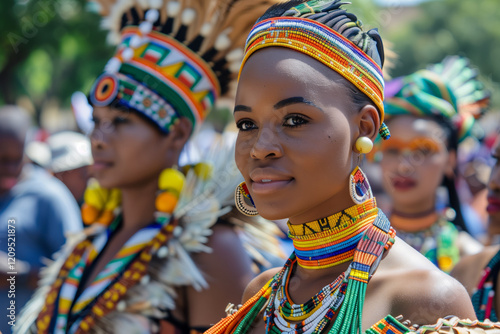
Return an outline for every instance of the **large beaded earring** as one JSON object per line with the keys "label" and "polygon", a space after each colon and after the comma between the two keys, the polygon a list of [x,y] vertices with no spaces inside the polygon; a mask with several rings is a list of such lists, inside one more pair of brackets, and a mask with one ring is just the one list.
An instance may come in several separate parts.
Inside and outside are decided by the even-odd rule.
{"label": "large beaded earring", "polygon": [[241,182],[236,188],[235,193],[235,200],[236,208],[243,214],[247,216],[254,216],[258,215],[258,211],[256,210],[255,205],[251,197],[245,182]]}
{"label": "large beaded earring", "polygon": [[184,185],[185,177],[183,173],[176,169],[172,168],[167,168],[162,171],[159,177],[158,183],[159,191],[155,201],[155,206],[162,217],[157,217],[160,221],[165,222],[169,220],[176,207],[182,190]]}
{"label": "large beaded earring", "polygon": [[366,176],[362,170],[357,166],[350,175],[350,179],[349,184],[350,195],[354,203],[361,204],[367,200],[374,197],[370,185]]}
{"label": "large beaded earring", "polygon": [[121,205],[121,193],[119,189],[107,189],[100,187],[99,183],[95,179],[91,179],[84,193],[84,203],[81,208],[82,219],[85,225],[90,225],[96,223],[106,226],[110,225],[115,218],[116,210]]}

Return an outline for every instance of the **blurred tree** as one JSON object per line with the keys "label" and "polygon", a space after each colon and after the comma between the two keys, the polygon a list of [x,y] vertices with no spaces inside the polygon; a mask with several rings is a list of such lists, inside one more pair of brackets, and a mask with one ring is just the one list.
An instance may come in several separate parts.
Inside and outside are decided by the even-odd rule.
{"label": "blurred tree", "polygon": [[[400,12],[403,17],[397,25],[387,28],[385,37],[392,41],[399,58],[396,63],[396,67],[392,72],[393,76],[405,75],[419,69],[424,68],[429,64],[441,61],[445,56],[455,54],[462,55],[470,59],[472,64],[478,68],[487,86],[493,93],[493,105],[497,110],[500,106],[500,67],[497,63],[500,58],[500,31],[498,21],[500,14],[500,8],[498,0],[482,0],[470,1],[448,0],[435,0],[423,3],[413,9],[405,9]],[[404,20],[405,15],[410,19]]]}
{"label": "blurred tree", "polygon": [[93,80],[102,70],[106,62],[112,54],[113,48],[105,44],[106,33],[99,28],[100,16],[86,10],[86,0],[1,0],[0,9],[2,17],[0,21],[0,79],[0,103],[15,103],[20,96],[28,96],[34,107],[37,120],[39,123],[42,110],[47,103],[55,100],[64,107],[69,107],[71,94],[78,89],[88,93]]}

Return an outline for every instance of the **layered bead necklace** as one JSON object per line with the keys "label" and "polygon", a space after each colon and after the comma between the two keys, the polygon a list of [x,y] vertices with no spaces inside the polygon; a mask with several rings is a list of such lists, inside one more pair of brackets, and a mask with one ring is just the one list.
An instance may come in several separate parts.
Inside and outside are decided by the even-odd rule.
{"label": "layered bead necklace", "polygon": [[[349,208],[326,218],[300,225],[289,225],[291,237],[300,254],[292,253],[285,265],[255,296],[251,298],[235,313],[225,318],[204,334],[228,333],[241,334],[249,332],[263,310],[266,329],[266,333],[321,333],[331,325],[330,333],[357,334],[361,329],[361,319],[367,284],[371,274],[376,268],[383,252],[391,247],[394,242],[395,233],[386,217],[376,206],[375,198],[372,198],[361,204]],[[331,267],[348,261],[352,261],[346,271],[321,290],[304,304],[294,304],[288,293],[289,283],[297,264],[312,269]]]}

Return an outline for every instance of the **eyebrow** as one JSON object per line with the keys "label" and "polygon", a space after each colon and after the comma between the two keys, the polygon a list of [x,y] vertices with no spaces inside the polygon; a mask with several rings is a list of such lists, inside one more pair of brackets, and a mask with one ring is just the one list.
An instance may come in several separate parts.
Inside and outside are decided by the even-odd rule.
{"label": "eyebrow", "polygon": [[[305,104],[310,105],[320,110],[322,110],[321,108],[317,106],[312,102],[308,100],[303,97],[297,96],[298,97],[293,97],[287,98],[276,103],[273,107],[275,109],[280,109],[290,105],[297,104]],[[240,111],[247,112],[251,112],[252,108],[248,106],[242,105],[236,105],[234,109],[234,112]]]}

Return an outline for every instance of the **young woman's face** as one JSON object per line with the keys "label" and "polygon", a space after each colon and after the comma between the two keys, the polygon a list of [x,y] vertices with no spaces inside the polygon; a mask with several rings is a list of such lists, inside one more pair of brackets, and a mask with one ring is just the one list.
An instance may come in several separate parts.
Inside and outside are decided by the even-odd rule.
{"label": "young woman's face", "polygon": [[487,209],[489,216],[489,229],[492,234],[500,234],[500,140],[497,141],[493,149],[492,155],[495,160],[495,165],[493,166],[488,184],[488,204]]}
{"label": "young woman's face", "polygon": [[240,78],[236,97],[234,117],[239,130],[236,146],[236,163],[245,180],[258,211],[264,217],[270,219],[290,218],[291,223],[300,223],[324,217],[353,205],[348,189],[348,178],[356,163],[357,155],[353,155],[354,140],[359,136],[358,115],[342,77],[330,69],[306,55],[284,48],[266,48],[251,56],[245,65]]}
{"label": "young woman's face", "polygon": [[91,136],[92,152],[94,163],[91,169],[91,173],[99,182],[103,188],[122,188],[138,186],[156,180],[161,170],[178,162],[171,157],[168,146],[169,136],[163,135],[149,123],[134,112],[126,112],[108,107],[95,107],[93,114],[95,126]]}
{"label": "young woman's face", "polygon": [[[411,208],[418,210],[420,206],[433,205],[437,189],[442,182],[445,173],[453,170],[452,162],[446,147],[446,136],[440,125],[433,121],[408,115],[398,116],[389,122],[389,127],[391,134],[391,138],[383,143],[381,148],[383,155],[381,165],[383,176],[383,186],[391,198],[395,208]],[[421,207],[425,210],[430,208]]]}

